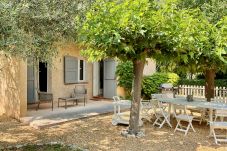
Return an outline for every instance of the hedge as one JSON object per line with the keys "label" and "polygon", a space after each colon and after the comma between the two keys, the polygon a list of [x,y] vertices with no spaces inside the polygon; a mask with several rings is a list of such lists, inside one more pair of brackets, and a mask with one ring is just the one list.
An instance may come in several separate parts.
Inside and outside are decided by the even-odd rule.
{"label": "hedge", "polygon": [[156,73],[150,76],[145,76],[143,80],[142,87],[142,93],[145,98],[150,98],[150,95],[153,93],[157,93],[159,92],[159,88],[162,83],[172,83],[175,87],[178,83],[179,77],[177,74],[173,73]]}
{"label": "hedge", "polygon": [[[194,80],[188,79],[180,79],[178,83],[180,85],[192,85],[205,86],[205,80],[203,79],[198,79]],[[215,82],[215,86],[220,87],[227,87],[227,79],[216,79]]]}

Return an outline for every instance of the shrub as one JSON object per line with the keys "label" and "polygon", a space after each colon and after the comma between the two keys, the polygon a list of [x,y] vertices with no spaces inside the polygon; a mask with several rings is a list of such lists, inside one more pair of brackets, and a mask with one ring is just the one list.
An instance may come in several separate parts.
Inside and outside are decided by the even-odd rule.
{"label": "shrub", "polygon": [[[179,85],[192,85],[205,86],[205,80],[203,79],[198,79],[194,80],[188,79],[183,79],[179,80]],[[225,79],[216,79],[215,82],[215,86],[220,87],[227,87],[227,80]]]}
{"label": "shrub", "polygon": [[[156,73],[154,74],[149,76],[145,76],[143,80],[142,87],[142,95],[146,98],[150,98],[150,95],[153,93],[157,93],[159,90],[160,85],[163,83],[171,83],[175,86],[177,85],[179,78],[179,77],[177,74],[173,73]],[[126,92],[126,98],[130,98],[131,94],[130,93],[132,88],[133,74],[133,67],[132,62],[128,61],[124,62],[119,62],[117,66],[116,73],[118,85],[124,88]]]}
{"label": "shrub", "polygon": [[128,61],[124,62],[119,62],[116,69],[116,73],[118,85],[119,86],[123,87],[127,93],[125,94],[129,96],[125,96],[128,97],[130,96],[131,89],[132,89],[133,73],[133,65],[131,61]]}
{"label": "shrub", "polygon": [[173,73],[157,73],[153,74],[154,75],[144,77],[142,87],[142,93],[145,98],[150,98],[150,95],[153,93],[157,93],[159,92],[159,88],[162,83],[172,83],[175,87],[178,83],[179,77],[177,74]]}

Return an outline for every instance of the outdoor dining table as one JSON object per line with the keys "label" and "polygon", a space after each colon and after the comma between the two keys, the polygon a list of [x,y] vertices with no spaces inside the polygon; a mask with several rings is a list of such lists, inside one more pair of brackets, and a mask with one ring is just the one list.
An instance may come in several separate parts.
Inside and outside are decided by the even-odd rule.
{"label": "outdoor dining table", "polygon": [[[227,105],[226,103],[216,102],[215,101],[209,102],[206,101],[204,97],[204,99],[198,98],[193,98],[193,101],[191,102],[187,101],[186,97],[178,97],[174,98],[158,98],[159,101],[164,102],[169,104],[169,108],[168,109],[169,115],[171,114],[172,106],[172,105],[176,104],[188,106],[197,107],[202,108],[209,109],[209,122],[213,122],[213,110],[227,110]],[[211,136],[211,131],[210,134]]]}

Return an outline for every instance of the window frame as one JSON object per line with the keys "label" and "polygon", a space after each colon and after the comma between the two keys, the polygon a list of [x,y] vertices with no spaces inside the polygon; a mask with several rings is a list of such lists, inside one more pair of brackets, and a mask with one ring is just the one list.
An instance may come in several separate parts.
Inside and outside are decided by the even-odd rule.
{"label": "window frame", "polygon": [[[83,59],[78,59],[78,82],[85,82],[86,80],[86,61]],[[81,73],[80,65],[80,61],[83,61],[83,80],[80,80],[80,71]]]}

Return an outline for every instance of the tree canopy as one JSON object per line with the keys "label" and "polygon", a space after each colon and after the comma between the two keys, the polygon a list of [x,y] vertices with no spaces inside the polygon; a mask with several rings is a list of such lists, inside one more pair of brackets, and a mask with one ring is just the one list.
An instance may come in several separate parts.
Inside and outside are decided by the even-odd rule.
{"label": "tree canopy", "polygon": [[203,15],[199,13],[199,9],[179,9],[177,1],[168,0],[163,3],[155,0],[139,0],[141,1],[128,0],[120,1],[116,0],[110,1],[98,0],[86,14],[85,18],[82,22],[81,28],[78,29],[79,41],[81,41],[85,44],[86,49],[83,53],[90,60],[98,60],[106,58],[117,58],[123,61],[128,60],[132,61],[133,65],[134,80],[133,85],[133,100],[131,110],[129,132],[136,134],[138,130],[139,103],[141,98],[141,81],[145,58],[150,57],[169,59],[175,59],[178,61],[188,62],[189,58],[195,59],[196,56],[201,50],[194,46],[199,44],[202,47],[207,47],[204,42],[201,44],[201,41],[207,41],[208,32],[199,32],[200,29],[205,29],[209,22],[203,19]]}
{"label": "tree canopy", "polygon": [[44,0],[34,1],[28,0],[12,1],[4,0],[0,2],[0,50],[8,54],[17,56],[25,58],[32,57],[41,61],[49,61],[56,55],[57,51],[55,45],[57,42],[61,42],[65,40],[69,41],[74,39],[76,35],[75,30],[75,23],[74,18],[78,15],[82,15],[82,12],[86,10],[89,6],[91,2],[90,0],[67,0],[63,1],[55,0]]}
{"label": "tree canopy", "polygon": [[[177,5],[178,9],[188,9],[196,11],[193,15],[195,19],[192,20],[197,21],[192,24],[184,31],[187,35],[182,37],[186,37],[187,43],[186,41],[187,46],[185,50],[190,52],[183,54],[183,60],[173,59],[176,63],[176,67],[181,67],[181,69],[187,69],[193,72],[199,72],[203,71],[207,69],[215,69],[216,71],[221,70],[225,70],[227,65],[225,65],[227,58],[227,42],[226,44],[227,38],[227,29],[226,31],[227,26],[226,22],[227,16],[227,6],[225,0],[190,0],[186,1],[182,0],[178,0]],[[161,60],[165,61],[165,57]],[[191,51],[194,49],[195,51]]]}

